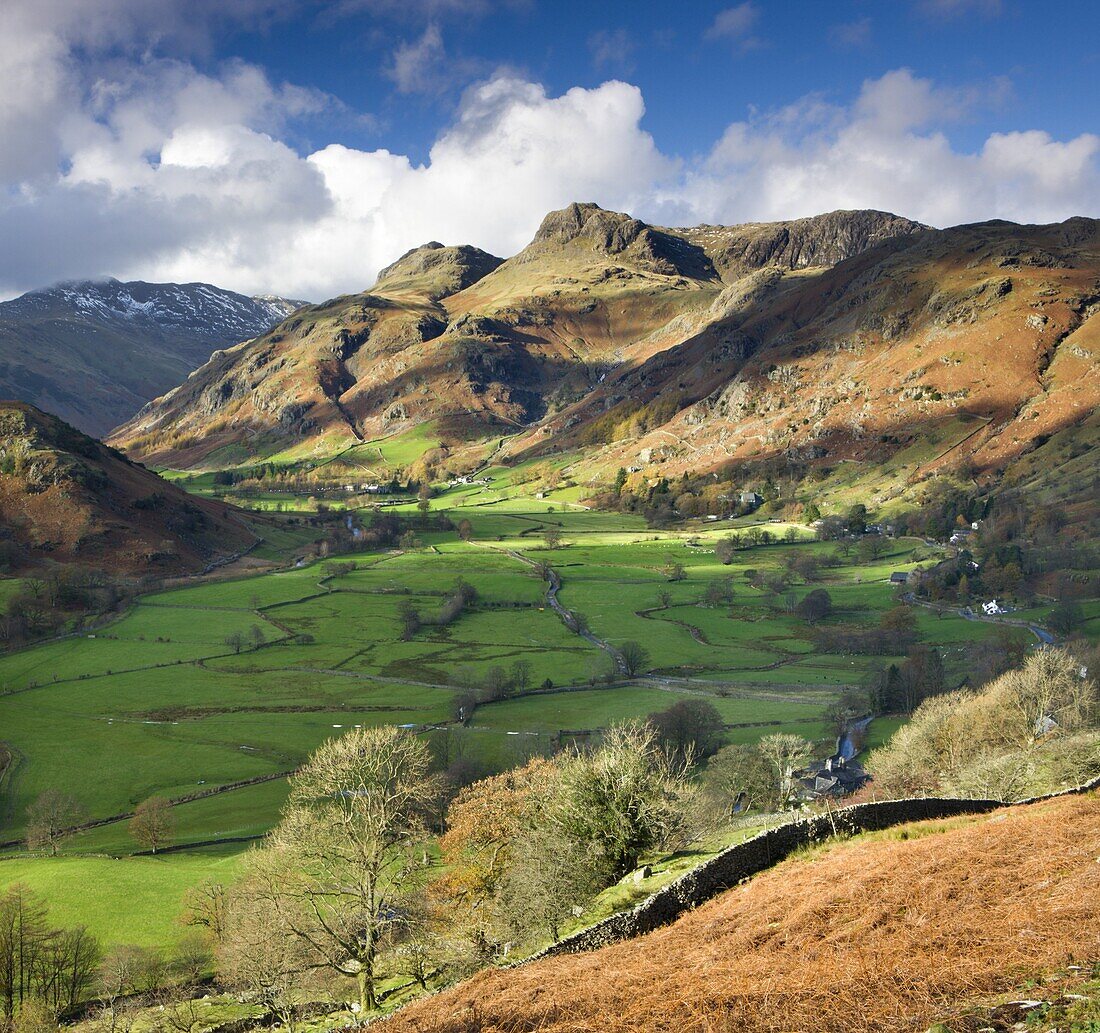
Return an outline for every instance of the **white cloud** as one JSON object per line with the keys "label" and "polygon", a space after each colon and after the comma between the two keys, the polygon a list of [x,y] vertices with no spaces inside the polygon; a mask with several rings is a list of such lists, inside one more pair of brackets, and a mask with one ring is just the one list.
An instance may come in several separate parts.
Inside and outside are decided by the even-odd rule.
{"label": "white cloud", "polygon": [[593,64],[597,69],[614,68],[623,71],[630,71],[634,65],[632,60],[636,45],[630,33],[622,27],[614,30],[600,30],[591,34],[588,39],[588,48],[591,55]]}
{"label": "white cloud", "polygon": [[722,10],[716,16],[714,21],[705,33],[706,39],[731,41],[741,50],[753,49],[760,46],[762,42],[750,32],[759,20],[760,10],[753,2],[745,2],[736,6]]}
{"label": "white cloud", "polygon": [[940,127],[965,116],[978,103],[997,103],[1005,88],[1000,81],[975,89],[943,89],[902,69],[865,83],[855,103],[843,109],[812,98],[756,122],[731,124],[702,167],[691,172],[674,198],[665,199],[713,221],[792,218],[840,208],[880,208],[940,226],[997,217],[1021,221],[1050,221],[1078,214],[1096,216],[1100,187],[1100,137],[1088,133],[1061,143],[1040,132],[992,134],[978,152],[956,151]]}
{"label": "white cloud", "polygon": [[834,24],[828,31],[829,41],[832,45],[841,49],[856,49],[864,47],[871,41],[872,33],[872,22],[870,18],[864,17],[851,22]]}
{"label": "white cloud", "polygon": [[447,80],[441,72],[447,60],[442,34],[437,24],[433,23],[428,25],[419,41],[402,43],[394,52],[392,65],[387,71],[388,76],[392,79],[401,93],[436,93]]}
{"label": "white cloud", "polygon": [[[0,94],[0,240],[0,293],[7,294],[65,277],[109,275],[151,279],[205,280],[242,290],[317,299],[368,286],[379,268],[404,251],[429,239],[476,245],[509,256],[527,243],[545,213],[575,200],[589,200],[668,224],[788,218],[838,208],[877,207],[939,225],[996,217],[1032,222],[1100,212],[1100,138],[1089,134],[1061,141],[1039,131],[996,133],[969,151],[953,146],[943,127],[1002,97],[1002,83],[950,90],[900,69],[868,82],[848,106],[811,96],[771,113],[731,124],[705,158],[686,162],[663,153],[642,126],[645,105],[639,88],[617,80],[556,95],[518,75],[498,75],[469,89],[422,165],[387,150],[358,150],[334,143],[302,156],[284,141],[288,120],[320,111],[332,102],[318,92],[273,83],[256,67],[235,61],[203,75],[185,57],[187,47],[202,45],[201,27],[182,30],[173,58],[149,51],[142,26],[119,29],[137,0],[87,0],[88,21],[73,18],[75,0],[34,0],[47,16],[29,20],[30,0],[10,0],[0,10],[0,27],[22,33],[21,41],[0,34],[0,70],[12,73],[10,90]],[[67,54],[71,46],[111,48],[112,59],[81,78]],[[224,11],[267,11],[261,0],[218,0]]]}

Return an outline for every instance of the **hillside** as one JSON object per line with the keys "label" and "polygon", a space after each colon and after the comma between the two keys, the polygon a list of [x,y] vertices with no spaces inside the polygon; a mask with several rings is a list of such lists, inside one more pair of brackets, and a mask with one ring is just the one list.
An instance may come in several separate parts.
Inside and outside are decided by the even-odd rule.
{"label": "hillside", "polygon": [[16,398],[53,413],[87,433],[100,436],[134,414],[147,401],[175,385],[208,359],[212,350],[261,334],[302,303],[271,297],[251,298],[202,283],[183,284],[125,283],[113,280],[63,283],[0,304],[0,398]]}
{"label": "hillside", "polygon": [[[771,268],[728,288],[678,345],[643,363],[624,365],[581,402],[540,428],[537,434],[513,444],[514,449],[596,445],[607,468],[656,465],[667,474],[774,456],[802,462],[852,460],[878,470],[891,490],[946,467],[966,465],[978,474],[999,475],[1015,460],[1091,415],[1100,401],[1100,323],[1092,318],[1100,308],[1100,221],[1078,219],[1041,228],[992,223],[897,237],[813,277]],[[675,398],[675,416],[652,419],[645,406]],[[888,464],[911,445],[937,446]]]}
{"label": "hillside", "polygon": [[255,538],[227,507],[196,499],[52,416],[23,403],[0,402],[0,539],[6,564],[17,571],[31,568],[48,559],[134,575],[174,573],[199,569],[215,559],[245,549]]}
{"label": "hillside", "polygon": [[216,356],[178,389],[152,403],[110,439],[145,462],[186,468],[235,465],[259,458],[325,457],[363,440],[400,432],[434,419],[454,444],[533,426],[587,397],[611,371],[635,366],[664,349],[681,343],[693,325],[728,291],[761,267],[807,272],[856,255],[880,241],[924,230],[918,224],[879,212],[843,212],[789,223],[677,230],[655,227],[591,204],[576,204],[547,216],[529,246],[503,263],[472,248],[445,248],[433,243],[409,253],[383,272],[371,291],[305,309],[257,340]]}
{"label": "hillside", "polygon": [[1086,966],[1100,955],[1100,884],[1094,875],[1100,846],[1100,798],[1094,793],[999,811],[988,817],[916,824],[824,848],[784,862],[653,934],[591,953],[543,960],[514,970],[487,970],[454,989],[406,1007],[382,1026],[393,1033],[512,1033],[522,1030],[616,1033],[629,1031],[792,1030],[922,1030],[990,996],[1010,993],[1026,979],[1051,974],[1073,961]]}

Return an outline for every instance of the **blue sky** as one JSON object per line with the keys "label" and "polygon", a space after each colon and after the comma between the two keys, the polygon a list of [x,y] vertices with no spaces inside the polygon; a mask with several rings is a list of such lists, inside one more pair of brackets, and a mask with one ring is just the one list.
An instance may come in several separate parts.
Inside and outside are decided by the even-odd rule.
{"label": "blue sky", "polygon": [[1080,0],[876,0],[635,3],[532,0],[3,0],[0,11],[0,232],[0,297],[62,278],[104,276],[208,281],[250,292],[271,291],[313,299],[368,286],[379,267],[426,239],[473,243],[505,256],[521,248],[549,209],[586,199],[670,225],[793,218],[838,208],[876,207],[942,226],[989,218],[1052,222],[1076,214],[1100,216],[1100,6]]}
{"label": "blue sky", "polygon": [[[963,146],[975,146],[996,129],[1041,128],[1060,138],[1100,128],[1100,4],[1079,0],[1045,3],[1034,0],[911,2],[904,0],[758,0],[754,3],[559,0],[531,3],[367,5],[339,17],[312,4],[256,33],[233,32],[219,48],[219,56],[241,55],[268,68],[274,77],[315,85],[377,123],[325,127],[360,147],[385,146],[423,161],[440,127],[450,120],[462,87],[505,66],[544,84],[553,94],[619,77],[640,87],[646,99],[645,125],[663,149],[684,155],[706,151],[729,122],[746,117],[753,109],[777,109],[814,92],[840,102],[855,97],[862,82],[903,66],[941,83],[962,86],[1003,81],[1005,93],[951,127],[950,135]],[[430,70],[417,92],[401,92],[392,79],[394,50],[420,42],[431,25],[438,30],[448,61]],[[746,30],[712,33],[722,12],[747,8]],[[329,141],[318,126],[305,134],[317,146]]]}

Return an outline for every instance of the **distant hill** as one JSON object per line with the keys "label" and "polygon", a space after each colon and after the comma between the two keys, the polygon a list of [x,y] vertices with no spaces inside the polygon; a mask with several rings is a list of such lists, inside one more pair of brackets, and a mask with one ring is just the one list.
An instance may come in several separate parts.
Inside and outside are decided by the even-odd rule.
{"label": "distant hill", "polygon": [[0,398],[16,398],[52,412],[88,433],[101,436],[133,415],[145,402],[171,388],[208,359],[213,350],[261,334],[302,304],[275,297],[251,298],[205,284],[124,283],[112,280],[62,283],[0,304]]}
{"label": "distant hill", "polygon": [[408,253],[382,273],[372,290],[302,309],[267,334],[215,356],[178,389],[151,403],[110,439],[133,454],[159,464],[188,467],[229,465],[295,449],[299,455],[326,455],[362,439],[397,432],[432,419],[446,422],[458,440],[533,426],[588,395],[610,371],[638,362],[683,340],[695,317],[708,312],[724,291],[764,265],[785,271],[823,268],[896,236],[923,232],[921,225],[881,212],[843,212],[786,223],[670,231],[591,204],[576,204],[548,215],[530,245],[506,262],[469,247],[445,248],[434,242]]}
{"label": "distant hill", "polygon": [[33,568],[45,560],[77,564],[129,575],[162,574],[197,571],[214,560],[246,549],[256,539],[231,508],[193,497],[53,416],[22,402],[0,402],[0,544],[5,565],[17,571]]}

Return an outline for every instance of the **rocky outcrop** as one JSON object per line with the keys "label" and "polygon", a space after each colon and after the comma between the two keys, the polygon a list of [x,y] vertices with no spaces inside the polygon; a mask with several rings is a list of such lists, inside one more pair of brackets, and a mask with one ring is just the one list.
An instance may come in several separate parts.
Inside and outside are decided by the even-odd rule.
{"label": "rocky outcrop", "polygon": [[467,288],[497,268],[503,260],[475,247],[464,245],[448,247],[435,240],[409,251],[379,273],[374,291],[382,294],[415,291],[432,301],[437,301]]}

